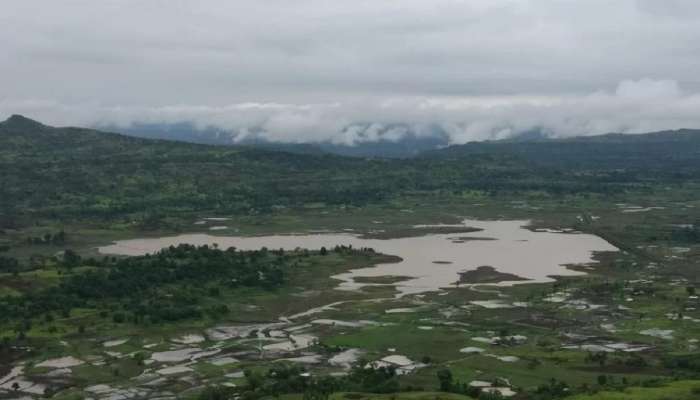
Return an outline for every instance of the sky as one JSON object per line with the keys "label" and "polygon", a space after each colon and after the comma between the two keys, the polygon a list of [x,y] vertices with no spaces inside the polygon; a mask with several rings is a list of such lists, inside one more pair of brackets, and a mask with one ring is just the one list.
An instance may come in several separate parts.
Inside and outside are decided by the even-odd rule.
{"label": "sky", "polygon": [[431,136],[437,127],[454,143],[507,137],[535,129],[556,137],[614,132],[633,133],[682,128],[700,128],[700,1],[694,0],[300,0],[4,0],[0,12],[0,119],[19,113],[52,125],[96,126],[186,122],[236,133],[238,139],[252,134],[271,141],[355,143],[359,141],[399,140],[406,132]]}

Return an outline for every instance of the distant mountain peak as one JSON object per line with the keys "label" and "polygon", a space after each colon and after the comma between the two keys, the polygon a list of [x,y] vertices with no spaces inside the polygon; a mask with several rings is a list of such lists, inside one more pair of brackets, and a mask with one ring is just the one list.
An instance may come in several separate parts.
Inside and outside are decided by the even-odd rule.
{"label": "distant mountain peak", "polygon": [[17,114],[13,114],[13,115],[3,122],[1,123],[6,127],[18,128],[25,129],[38,128],[42,128],[46,126],[39,122],[21,115]]}

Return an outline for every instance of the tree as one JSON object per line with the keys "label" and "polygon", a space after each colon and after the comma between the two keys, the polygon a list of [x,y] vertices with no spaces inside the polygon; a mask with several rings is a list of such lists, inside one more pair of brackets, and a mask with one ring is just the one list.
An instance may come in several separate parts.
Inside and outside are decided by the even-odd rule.
{"label": "tree", "polygon": [[440,383],[440,390],[446,392],[451,391],[453,386],[453,377],[451,371],[448,369],[442,369],[437,372],[437,376]]}
{"label": "tree", "polygon": [[132,356],[133,360],[137,363],[138,366],[143,366],[147,357],[147,354],[143,352],[137,352]]}
{"label": "tree", "polygon": [[605,375],[599,375],[597,378],[598,384],[602,386],[605,386],[607,383],[607,376]]}
{"label": "tree", "polygon": [[74,251],[70,249],[66,249],[63,254],[63,265],[67,268],[72,268],[78,266],[81,260],[81,257]]}
{"label": "tree", "polygon": [[258,388],[262,385],[264,381],[264,377],[260,373],[256,371],[246,369],[244,371],[244,375],[247,381],[248,385],[252,390],[256,390]]}
{"label": "tree", "polygon": [[0,256],[0,272],[9,272],[14,273],[18,271],[19,266],[19,262],[14,258],[10,257],[6,257]]}
{"label": "tree", "polygon": [[118,313],[114,313],[112,317],[114,323],[124,323],[126,319],[125,315],[123,313],[117,312]]}

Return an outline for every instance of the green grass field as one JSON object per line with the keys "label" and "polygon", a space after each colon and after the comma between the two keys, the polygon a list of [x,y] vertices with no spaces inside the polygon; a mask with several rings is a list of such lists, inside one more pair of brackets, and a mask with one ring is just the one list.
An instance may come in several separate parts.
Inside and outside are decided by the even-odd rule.
{"label": "green grass field", "polygon": [[598,393],[589,395],[580,395],[571,397],[570,400],[694,400],[700,398],[700,381],[679,381],[666,384],[659,387],[643,388],[636,387],[624,389],[623,391],[618,392],[602,391]]}

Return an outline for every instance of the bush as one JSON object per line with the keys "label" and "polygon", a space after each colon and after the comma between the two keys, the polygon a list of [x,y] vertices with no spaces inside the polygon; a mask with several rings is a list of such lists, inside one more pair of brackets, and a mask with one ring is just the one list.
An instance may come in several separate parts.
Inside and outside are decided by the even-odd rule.
{"label": "bush", "polygon": [[112,317],[113,322],[118,323],[124,323],[126,319],[125,315],[122,313],[114,313]]}

